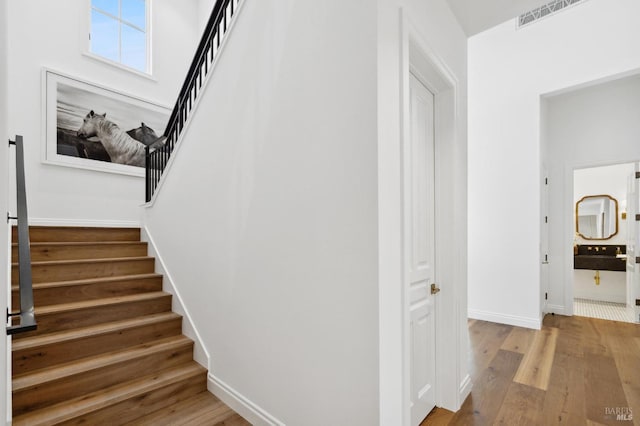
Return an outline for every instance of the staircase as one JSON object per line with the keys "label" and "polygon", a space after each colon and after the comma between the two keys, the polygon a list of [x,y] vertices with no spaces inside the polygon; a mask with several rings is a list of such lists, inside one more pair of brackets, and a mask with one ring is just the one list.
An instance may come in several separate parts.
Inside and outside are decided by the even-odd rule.
{"label": "staircase", "polygon": [[[206,378],[208,371],[193,360],[193,342],[181,334],[182,318],[171,311],[171,295],[162,291],[162,276],[154,272],[154,259],[147,256],[147,244],[140,241],[140,229],[129,228],[30,227],[33,285],[37,330],[14,335],[12,346],[13,384],[13,425],[94,424],[123,425],[216,425],[237,426],[250,424],[207,391]],[[12,305],[18,307],[16,232],[14,228],[12,258]]]}

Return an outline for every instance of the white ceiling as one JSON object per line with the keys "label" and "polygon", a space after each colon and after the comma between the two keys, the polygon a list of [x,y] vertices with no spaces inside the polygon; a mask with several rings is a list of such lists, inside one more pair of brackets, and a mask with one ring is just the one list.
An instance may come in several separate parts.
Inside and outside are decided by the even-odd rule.
{"label": "white ceiling", "polygon": [[458,20],[468,36],[471,36],[500,24],[525,12],[545,4],[549,3],[550,0],[447,0]]}

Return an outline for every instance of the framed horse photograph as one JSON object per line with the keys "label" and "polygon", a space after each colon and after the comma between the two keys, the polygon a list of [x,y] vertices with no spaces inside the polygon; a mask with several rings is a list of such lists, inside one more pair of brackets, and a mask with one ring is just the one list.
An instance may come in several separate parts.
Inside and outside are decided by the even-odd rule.
{"label": "framed horse photograph", "polygon": [[43,162],[57,165],[144,177],[145,155],[145,146],[152,145],[157,146],[163,142],[163,134],[171,112],[167,107],[90,82],[73,77],[45,68],[43,72],[43,103],[44,131]]}

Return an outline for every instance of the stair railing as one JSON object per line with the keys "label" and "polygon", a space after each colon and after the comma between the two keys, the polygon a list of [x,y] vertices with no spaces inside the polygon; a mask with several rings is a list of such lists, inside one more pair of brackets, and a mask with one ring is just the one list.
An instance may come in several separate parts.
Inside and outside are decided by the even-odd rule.
{"label": "stair railing", "polygon": [[15,146],[16,150],[16,176],[17,198],[17,216],[13,217],[8,214],[8,219],[12,219],[17,220],[18,240],[19,287],[19,292],[20,308],[19,312],[11,313],[7,310],[7,320],[13,320],[13,317],[19,317],[19,323],[14,325],[12,324],[7,327],[6,331],[8,335],[35,330],[37,326],[35,316],[32,282],[30,245],[26,193],[23,140],[22,136],[16,134],[15,141],[9,141],[9,144]]}
{"label": "stair railing", "polygon": [[150,146],[146,146],[146,158],[145,175],[146,181],[145,198],[147,202],[151,200],[186,123],[200,91],[218,55],[220,47],[229,28],[233,17],[237,12],[239,3],[245,0],[217,0],[214,6],[175,105],[163,135],[165,139],[164,144],[156,148]]}

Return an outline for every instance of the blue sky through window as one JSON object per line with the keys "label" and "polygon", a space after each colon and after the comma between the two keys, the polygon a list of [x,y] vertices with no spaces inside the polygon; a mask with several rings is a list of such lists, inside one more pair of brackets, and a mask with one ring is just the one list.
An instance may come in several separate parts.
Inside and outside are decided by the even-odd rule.
{"label": "blue sky through window", "polygon": [[140,71],[147,72],[146,0],[92,0],[91,23],[91,52]]}

